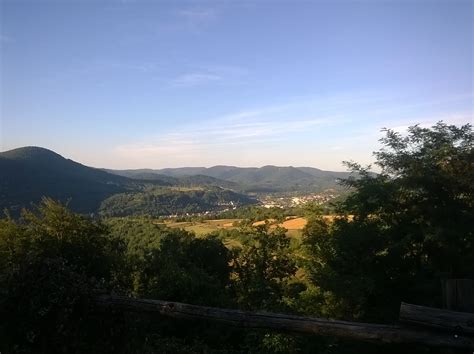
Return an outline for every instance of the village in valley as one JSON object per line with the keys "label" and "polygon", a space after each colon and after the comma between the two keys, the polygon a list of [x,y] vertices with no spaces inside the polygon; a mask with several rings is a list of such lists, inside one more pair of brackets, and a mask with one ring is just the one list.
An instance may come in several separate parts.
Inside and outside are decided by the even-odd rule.
{"label": "village in valley", "polygon": [[259,199],[263,207],[268,208],[272,208],[276,207],[281,208],[294,207],[301,206],[310,202],[322,205],[332,200],[338,196],[338,192],[333,189],[330,189],[323,192],[317,193],[302,194],[292,195],[273,195],[271,194],[260,197]]}

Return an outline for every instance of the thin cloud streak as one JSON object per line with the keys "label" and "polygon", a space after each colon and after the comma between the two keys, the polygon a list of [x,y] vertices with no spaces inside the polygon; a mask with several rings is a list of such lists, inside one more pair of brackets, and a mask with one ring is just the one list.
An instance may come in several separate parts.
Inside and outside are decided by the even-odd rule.
{"label": "thin cloud streak", "polygon": [[215,74],[203,73],[196,72],[194,73],[190,73],[179,76],[172,81],[172,85],[176,87],[192,87],[208,83],[222,80],[222,77]]}
{"label": "thin cloud streak", "polygon": [[116,148],[118,152],[131,156],[136,155],[137,157],[144,153],[173,153],[178,154],[189,153],[193,151],[202,151],[206,149],[223,148],[231,144],[244,145],[250,143],[264,143],[270,141],[274,138],[285,134],[300,132],[309,128],[330,124],[330,120],[324,119],[309,119],[306,120],[279,122],[262,121],[251,124],[239,124],[229,125],[225,127],[218,127],[207,125],[203,127],[177,133],[173,133],[157,138],[155,143],[138,143],[123,145]]}
{"label": "thin cloud streak", "polygon": [[209,156],[232,149],[234,154],[241,152],[250,147],[255,150],[266,147],[273,146],[286,139],[289,134],[298,134],[310,131],[315,132],[323,128],[343,123],[345,119],[339,115],[332,115],[301,113],[295,113],[294,109],[303,103],[292,103],[272,106],[229,114],[209,120],[199,125],[192,125],[181,128],[179,132],[173,132],[156,137],[146,139],[142,142],[137,142],[116,147],[115,151],[117,155],[129,159],[141,160],[154,157],[158,159],[167,156],[173,156],[174,159],[182,161],[192,157],[196,161],[202,160],[202,156]]}
{"label": "thin cloud streak", "polygon": [[171,87],[186,88],[214,83],[225,84],[232,84],[240,82],[249,71],[240,67],[217,65],[211,66],[199,67],[194,70],[191,70],[180,75],[171,80]]}

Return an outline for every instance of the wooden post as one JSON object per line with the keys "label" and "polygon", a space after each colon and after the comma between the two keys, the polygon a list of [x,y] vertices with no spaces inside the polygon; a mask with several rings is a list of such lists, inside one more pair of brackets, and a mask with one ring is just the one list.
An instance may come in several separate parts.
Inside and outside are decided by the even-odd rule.
{"label": "wooden post", "polygon": [[402,301],[400,309],[400,322],[407,323],[420,326],[429,327],[444,331],[448,333],[463,333],[474,337],[474,313],[461,312],[422,306],[404,303]]}
{"label": "wooden post", "polygon": [[474,313],[474,280],[470,279],[447,279],[443,281],[443,290],[442,288],[444,306],[449,310],[455,311],[468,312]]}

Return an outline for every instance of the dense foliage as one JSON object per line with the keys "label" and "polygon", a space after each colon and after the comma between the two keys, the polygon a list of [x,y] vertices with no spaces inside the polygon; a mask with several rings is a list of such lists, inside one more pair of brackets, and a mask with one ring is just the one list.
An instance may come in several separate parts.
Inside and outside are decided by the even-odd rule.
{"label": "dense foliage", "polygon": [[348,165],[362,177],[346,180],[347,184],[357,190],[338,207],[340,212],[354,218],[342,217],[330,225],[317,218],[306,229],[306,242],[313,257],[311,269],[312,280],[322,288],[336,295],[342,312],[347,317],[387,321],[396,320],[400,301],[437,306],[441,306],[441,294],[440,279],[461,277],[474,278],[474,156],[472,126],[458,127],[439,123],[431,129],[415,126],[410,128],[407,137],[388,129],[382,141],[384,148],[375,154],[381,173],[376,175],[354,163]]}
{"label": "dense foliage", "polygon": [[154,217],[179,214],[184,215],[194,213],[202,213],[256,203],[256,201],[250,197],[217,187],[202,189],[203,188],[186,190],[157,188],[149,187],[142,191],[123,193],[114,195],[107,199],[102,203],[99,211],[102,216],[148,215]]}
{"label": "dense foliage", "polygon": [[0,352],[20,351],[47,352],[53,348],[60,352],[65,352],[71,347],[76,349],[81,347],[85,337],[89,334],[83,331],[88,311],[88,300],[93,289],[112,284],[114,251],[109,248],[112,244],[107,240],[105,227],[101,224],[89,221],[80,216],[71,213],[62,206],[50,200],[45,200],[36,212],[23,211],[23,219],[20,223],[10,219],[0,220]]}
{"label": "dense foliage", "polygon": [[234,260],[235,276],[234,286],[237,290],[236,292],[239,296],[237,300],[242,307],[249,310],[253,309],[256,310],[261,309],[268,310],[281,311],[287,308],[284,300],[286,290],[289,289],[289,283],[297,270],[295,261],[288,252],[289,248],[290,240],[285,234],[286,230],[281,228],[270,231],[266,225],[262,225],[246,231],[248,237],[244,243],[245,247]]}

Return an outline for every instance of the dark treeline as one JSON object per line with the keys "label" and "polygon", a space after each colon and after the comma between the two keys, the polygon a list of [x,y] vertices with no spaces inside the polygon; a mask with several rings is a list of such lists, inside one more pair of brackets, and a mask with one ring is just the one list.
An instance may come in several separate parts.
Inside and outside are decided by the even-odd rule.
{"label": "dark treeline", "polygon": [[348,164],[358,177],[343,182],[354,190],[347,199],[336,204],[339,218],[327,222],[316,208],[307,208],[309,222],[297,247],[293,247],[284,229],[246,224],[231,232],[239,234],[239,244],[230,247],[224,243],[222,235],[214,234],[199,238],[188,232],[153,223],[150,218],[121,218],[93,220],[71,212],[59,203],[47,198],[35,209],[23,212],[20,220],[7,217],[0,220],[0,353],[11,353],[313,353],[444,352],[435,348],[382,347],[328,338],[282,334],[261,330],[243,330],[206,322],[173,320],[126,313],[95,313],[90,300],[98,293],[111,293],[221,307],[279,312],[379,323],[396,323],[400,301],[441,307],[440,279],[450,277],[474,278],[474,168],[473,134],[471,125],[456,127],[440,123],[430,129],[411,127],[406,138],[388,129],[383,140],[384,148],[375,154],[382,173],[374,174],[354,163]]}

